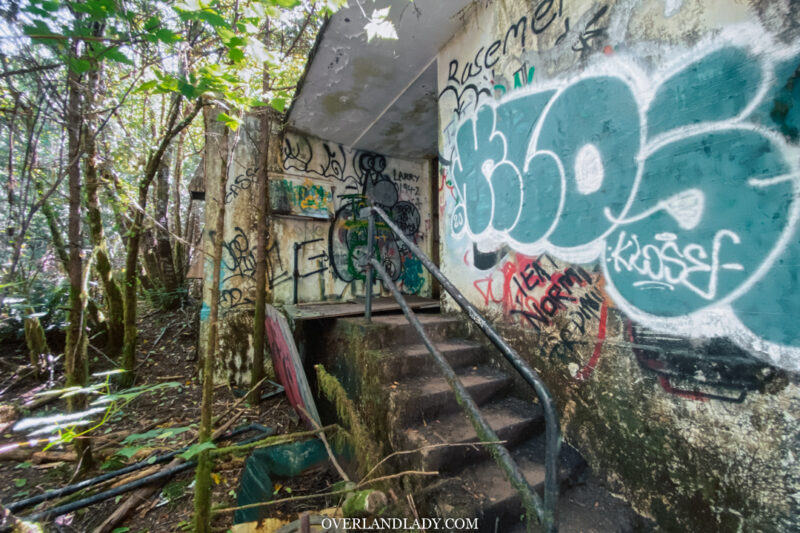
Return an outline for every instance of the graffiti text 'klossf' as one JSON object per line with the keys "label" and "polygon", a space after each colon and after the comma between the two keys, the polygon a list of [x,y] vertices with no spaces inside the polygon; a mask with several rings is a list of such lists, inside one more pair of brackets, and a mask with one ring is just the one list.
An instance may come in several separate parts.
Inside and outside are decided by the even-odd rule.
{"label": "graffiti text 'klossf'", "polygon": [[[625,312],[646,325],[692,333],[697,321],[728,309],[727,333],[738,327],[739,336],[772,344],[772,358],[783,366],[800,368],[800,341],[792,332],[791,315],[771,316],[758,312],[762,300],[800,289],[797,270],[800,260],[796,229],[800,212],[800,174],[796,149],[775,125],[773,109],[782,98],[791,98],[800,56],[776,45],[771,53],[751,51],[747,46],[724,45],[705,52],[695,51],[681,68],[660,76],[657,82],[620,58],[603,59],[602,71],[588,72],[569,83],[527,86],[495,102],[487,102],[461,121],[445,149],[456,197],[449,219],[454,238],[465,237],[487,250],[504,243],[529,256],[547,253],[570,262],[602,261],[609,294]],[[622,75],[608,73],[621,65]]]}

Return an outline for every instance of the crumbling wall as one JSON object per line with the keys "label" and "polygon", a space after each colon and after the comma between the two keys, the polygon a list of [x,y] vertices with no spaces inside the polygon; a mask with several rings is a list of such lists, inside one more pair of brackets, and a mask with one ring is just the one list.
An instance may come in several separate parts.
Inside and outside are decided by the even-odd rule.
{"label": "crumbling wall", "polygon": [[[409,161],[354,149],[294,132],[280,133],[277,119],[269,143],[269,233],[267,243],[267,269],[268,301],[277,305],[292,304],[294,300],[295,248],[297,244],[297,303],[350,300],[364,295],[364,276],[357,264],[366,249],[366,220],[358,213],[368,199],[380,205],[423,251],[430,255],[432,230],[430,168],[428,160]],[[204,234],[204,290],[201,314],[201,346],[204,346],[213,270],[213,230],[220,200],[226,208],[220,288],[220,347],[217,369],[220,379],[243,385],[248,383],[252,360],[252,323],[255,300],[255,280],[258,212],[257,181],[259,167],[265,159],[259,152],[261,122],[257,116],[248,116],[238,131],[225,134],[222,122],[209,121],[211,132],[206,148],[206,216]],[[379,253],[385,267],[406,294],[431,296],[430,277],[419,262],[388,230],[379,227],[377,232]],[[219,179],[224,174],[227,180],[224,199],[218,199]]]}
{"label": "crumbling wall", "polygon": [[800,468],[798,464],[800,340],[795,324],[800,310],[800,138],[800,28],[794,3],[681,0],[557,1],[559,0],[475,2],[463,12],[463,29],[439,53],[441,259],[444,272],[474,304],[486,311],[551,386],[560,407],[565,436],[613,486],[669,531],[786,531],[800,528]]}

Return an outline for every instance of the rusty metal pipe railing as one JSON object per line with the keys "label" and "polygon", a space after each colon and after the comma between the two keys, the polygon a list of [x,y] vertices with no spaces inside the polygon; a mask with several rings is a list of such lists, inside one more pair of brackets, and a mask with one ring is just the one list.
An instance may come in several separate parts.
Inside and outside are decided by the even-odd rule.
{"label": "rusty metal pipe railing", "polygon": [[[504,452],[491,451],[513,485],[520,494],[527,511],[534,511],[547,533],[557,532],[557,507],[559,486],[558,477],[558,459],[561,441],[558,417],[552,397],[541,377],[505,341],[480,313],[442,273],[438,268],[394,223],[379,206],[371,206],[362,210],[362,215],[366,213],[373,228],[376,213],[383,221],[420,261],[498,349],[517,372],[534,390],[543,408],[545,419],[545,482],[543,503],[524,478],[506,449],[498,445]],[[460,390],[465,397],[465,409],[479,435],[486,427],[490,433],[485,434],[495,440],[494,433],[482,417],[467,392],[457,379],[452,369],[433,345],[399,291],[378,261],[373,258],[374,242],[369,239],[366,263],[379,273],[411,324],[420,334],[426,346],[444,373],[446,378],[458,396]],[[372,283],[366,287],[366,300],[371,303]]]}
{"label": "rusty metal pipe railing", "polygon": [[[371,263],[367,263],[365,266],[366,281],[365,312],[365,317],[367,321],[371,321],[372,309],[372,296],[373,272]],[[366,256],[370,259],[373,257],[375,240],[375,223],[374,216],[370,215],[368,219],[368,234],[367,243],[369,248]]]}

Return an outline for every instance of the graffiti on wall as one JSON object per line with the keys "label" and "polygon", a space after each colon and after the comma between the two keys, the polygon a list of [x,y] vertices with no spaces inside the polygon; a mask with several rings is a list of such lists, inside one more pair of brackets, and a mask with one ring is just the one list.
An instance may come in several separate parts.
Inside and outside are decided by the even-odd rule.
{"label": "graffiti on wall", "polygon": [[[223,240],[222,247],[222,256],[220,266],[220,306],[223,314],[232,310],[250,307],[255,303],[251,293],[254,289],[255,261],[254,252],[250,245],[250,240],[246,232],[240,226],[234,226],[233,235],[227,240]],[[209,241],[214,242],[216,232],[212,230],[208,232]]]}
{"label": "graffiti on wall", "polygon": [[[495,70],[495,66],[511,55],[524,54],[526,50],[541,33],[559,27],[555,45],[569,45],[572,51],[583,54],[590,53],[607,30],[605,23],[609,9],[608,5],[595,6],[578,18],[572,17],[573,23],[571,29],[570,16],[564,13],[564,0],[541,0],[532,3],[530,13],[510,24],[502,36],[487,46],[480,46],[474,56],[465,62],[456,58],[449,60],[446,84],[439,97],[451,96],[455,105],[453,109],[457,114],[474,109],[482,98],[505,94],[511,88],[511,80],[506,80]],[[535,67],[522,60],[512,75],[514,89],[523,86],[533,81]]]}
{"label": "graffiti on wall", "polygon": [[[313,144],[307,138],[297,135],[286,135],[282,155],[284,172],[295,171],[341,182],[333,201],[336,208],[328,233],[328,249],[326,260],[336,279],[348,283],[365,280],[361,259],[367,252],[367,220],[361,216],[361,209],[370,202],[384,209],[394,222],[412,242],[418,243],[423,237],[420,203],[425,191],[420,188],[420,174],[389,168],[386,156],[369,152],[347,150],[342,146],[322,142]],[[418,293],[423,289],[425,281],[421,265],[402,242],[384,225],[378,224],[376,228],[376,255],[392,278],[405,293]]]}
{"label": "graffiti on wall", "polygon": [[[763,314],[763,301],[786,301],[786,295],[800,292],[797,226],[800,215],[800,158],[785,125],[785,100],[793,97],[800,52],[754,40],[749,32],[737,30],[738,44],[703,45],[666,71],[647,76],[636,63],[621,57],[604,57],[572,79],[530,84],[496,101],[490,100],[462,119],[445,145],[448,183],[452,183],[453,197],[448,219],[453,240],[463,238],[483,249],[497,249],[500,244],[532,257],[545,254],[576,263],[600,262],[607,292],[618,307],[638,323],[659,330],[679,333],[730,336],[746,349],[759,349],[771,362],[789,368],[800,368],[800,339],[793,333],[792,313]],[[532,323],[539,323],[540,312],[533,306]]]}
{"label": "graffiti on wall", "polygon": [[309,179],[305,179],[302,183],[298,183],[294,180],[284,178],[284,179],[270,181],[270,202],[272,213],[277,214],[287,214],[325,219],[331,218],[332,208],[332,193],[325,185],[314,183]]}
{"label": "graffiti on wall", "polygon": [[289,272],[281,256],[280,249],[276,240],[272,240],[267,250],[267,263],[268,283],[270,290],[283,283],[290,281],[291,277]]}
{"label": "graffiti on wall", "polygon": [[[545,351],[547,357],[557,357],[563,361],[581,357],[580,348],[586,341],[580,340],[597,332],[601,341],[605,334],[606,310],[599,274],[588,271],[581,267],[564,264],[546,254],[535,258],[516,253],[499,262],[486,277],[476,279],[473,284],[485,307],[498,306],[507,319],[535,332],[550,335],[552,329],[558,330],[557,336]],[[576,373],[576,377],[582,380],[589,377],[598,362],[600,345],[595,352]],[[468,251],[464,259],[465,263],[475,262]]]}
{"label": "graffiti on wall", "polygon": [[679,336],[649,331],[637,324],[627,320],[625,334],[630,342],[638,364],[647,373],[653,374],[664,391],[685,399],[700,401],[715,400],[734,403],[742,403],[750,391],[760,390],[777,375],[776,369],[756,359],[726,338],[704,339],[700,341]]}
{"label": "graffiti on wall", "polygon": [[225,204],[229,204],[235,200],[242,192],[250,189],[255,182],[255,177],[259,167],[248,167],[243,174],[237,175],[230,179],[226,189]]}

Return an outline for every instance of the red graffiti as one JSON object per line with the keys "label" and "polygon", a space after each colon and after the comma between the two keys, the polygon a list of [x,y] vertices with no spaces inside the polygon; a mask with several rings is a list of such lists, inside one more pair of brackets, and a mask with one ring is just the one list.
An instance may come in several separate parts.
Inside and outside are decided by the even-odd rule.
{"label": "red graffiti", "polygon": [[[489,303],[500,303],[503,301],[502,296],[498,298],[494,296],[492,287],[493,279],[491,275],[489,277],[477,280],[472,283],[476,289],[484,298],[484,305],[489,305]],[[481,286],[485,283],[485,291]]]}
{"label": "red graffiti", "polygon": [[[551,273],[541,262],[544,257],[549,263],[548,267],[559,268],[547,255],[536,258],[518,255],[516,264],[508,262],[503,265],[502,270],[504,278],[503,297],[504,313],[508,315],[519,315],[521,323],[529,325],[539,332],[542,327],[551,325],[553,317],[560,312],[568,309],[567,304],[583,304],[586,297],[579,299],[574,291],[575,287],[584,287],[592,284],[592,277],[580,267],[562,269]],[[601,304],[591,298],[590,305],[598,310]],[[582,324],[578,326],[583,330]]]}
{"label": "red graffiti", "polygon": [[600,320],[598,328],[598,338],[595,344],[593,353],[587,364],[580,370],[576,374],[575,378],[580,381],[584,381],[592,375],[600,358],[606,334],[607,312],[607,304],[603,301],[600,314]]}

